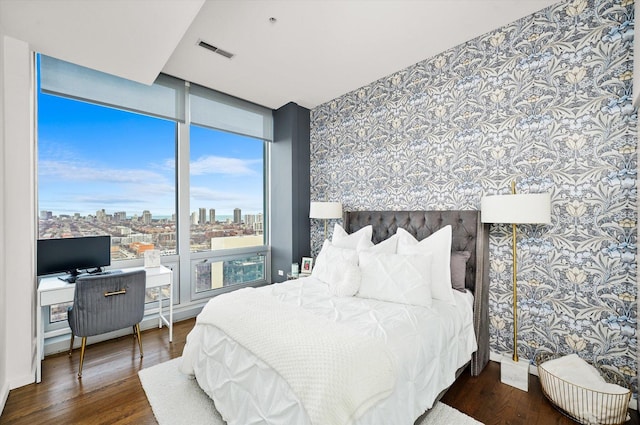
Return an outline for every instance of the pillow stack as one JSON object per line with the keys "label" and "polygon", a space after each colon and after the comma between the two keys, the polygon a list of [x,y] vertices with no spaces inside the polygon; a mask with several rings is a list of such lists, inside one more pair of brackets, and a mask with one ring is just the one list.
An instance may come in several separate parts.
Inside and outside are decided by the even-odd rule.
{"label": "pillow stack", "polygon": [[316,261],[312,276],[328,284],[332,293],[339,296],[352,296],[429,307],[434,299],[451,304],[456,304],[453,289],[464,292],[466,263],[471,254],[466,251],[451,253],[452,233],[452,226],[446,226],[419,242],[406,229],[398,228],[396,234],[376,245],[371,242],[372,226],[367,226],[350,235],[341,226],[336,223],[332,239],[325,241]]}

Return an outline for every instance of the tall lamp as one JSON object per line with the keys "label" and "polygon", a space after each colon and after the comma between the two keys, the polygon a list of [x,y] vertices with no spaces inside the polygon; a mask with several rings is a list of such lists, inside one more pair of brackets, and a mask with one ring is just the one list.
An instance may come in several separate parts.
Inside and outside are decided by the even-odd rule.
{"label": "tall lamp", "polygon": [[309,217],[313,219],[324,219],[324,238],[327,239],[327,219],[337,219],[342,217],[342,206],[341,202],[313,202],[313,200],[310,204],[310,210]]}
{"label": "tall lamp", "polygon": [[517,267],[516,236],[516,224],[549,224],[551,220],[550,193],[528,194],[516,194],[515,182],[511,182],[511,195],[502,195],[486,196],[481,199],[481,222],[486,223],[507,223],[512,225],[512,244],[513,266],[512,280],[513,294],[513,362],[518,362],[517,335]]}

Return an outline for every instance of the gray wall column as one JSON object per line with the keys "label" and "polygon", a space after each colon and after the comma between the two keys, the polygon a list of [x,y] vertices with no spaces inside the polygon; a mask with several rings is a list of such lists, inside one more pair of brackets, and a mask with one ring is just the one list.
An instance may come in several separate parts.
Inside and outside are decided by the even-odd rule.
{"label": "gray wall column", "polygon": [[[310,255],[310,223],[309,216],[310,194],[310,110],[291,102],[274,111],[274,140],[271,150],[271,183],[270,192],[271,202],[270,233],[271,239],[272,281],[277,282],[285,280],[293,262],[300,262],[302,257]],[[281,270],[283,275],[278,274]]]}

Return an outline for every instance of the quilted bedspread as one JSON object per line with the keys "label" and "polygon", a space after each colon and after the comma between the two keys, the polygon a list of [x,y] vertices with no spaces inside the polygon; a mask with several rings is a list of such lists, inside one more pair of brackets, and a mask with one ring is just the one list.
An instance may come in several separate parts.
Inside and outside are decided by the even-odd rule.
{"label": "quilted bedspread", "polygon": [[[210,301],[198,317],[197,324],[217,327],[270,366],[282,376],[302,403],[312,423],[320,425],[339,425],[350,423],[375,404],[391,393],[395,382],[394,368],[390,352],[381,340],[358,333],[349,327],[308,312],[299,307],[281,302],[266,292],[246,287]],[[192,345],[188,344],[182,356],[189,358]]]}
{"label": "quilted bedspread", "polygon": [[[338,297],[331,294],[326,284],[312,277],[262,287],[252,291],[276,298],[281,305],[299,308],[326,321],[347,327],[357,335],[383,342],[390,354],[396,375],[396,381],[391,393],[352,421],[343,422],[355,425],[405,425],[411,423],[433,404],[438,394],[454,382],[456,370],[467,362],[477,347],[473,327],[473,294],[456,292],[456,306],[435,300],[430,308],[355,297]],[[200,387],[214,400],[217,409],[229,425],[248,425],[268,423],[274,425],[313,425],[318,422],[308,414],[299,394],[275,367],[262,360],[243,344],[216,326],[204,323],[199,317],[196,325],[189,335],[181,369],[186,373],[194,374]],[[372,368],[369,373],[374,376],[378,371]]]}

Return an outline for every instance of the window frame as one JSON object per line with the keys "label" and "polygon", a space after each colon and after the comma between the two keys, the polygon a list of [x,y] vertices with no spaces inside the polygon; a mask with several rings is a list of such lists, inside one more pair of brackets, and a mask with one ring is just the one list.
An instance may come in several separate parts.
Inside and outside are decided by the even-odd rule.
{"label": "window frame", "polygon": [[[177,253],[160,257],[162,264],[172,269],[174,274],[173,296],[175,305],[187,307],[198,304],[216,295],[249,286],[262,286],[271,283],[270,214],[270,155],[273,136],[273,121],[262,139],[252,135],[244,135],[262,141],[263,145],[263,198],[264,244],[259,246],[190,253],[190,238],[190,158],[189,151],[191,122],[190,115],[190,82],[179,80],[184,86],[184,119],[171,119],[176,123],[175,136],[175,197]],[[196,293],[193,264],[204,259],[213,262],[245,258],[249,255],[259,255],[265,258],[264,278],[257,281],[231,285],[225,287],[202,291]],[[233,98],[213,90],[198,86],[197,91],[210,90],[212,98],[221,97],[234,106],[246,105],[247,111],[254,113],[261,110],[266,118],[268,109],[240,99]],[[115,105],[107,105],[94,100],[86,100],[73,96],[63,96],[76,101],[85,101],[101,107],[110,107],[133,113],[137,113],[154,117],[159,117],[154,114]],[[36,150],[35,163],[36,177],[39,164],[37,152],[39,142],[37,128],[39,118],[38,97],[41,90],[38,83],[38,89],[34,91],[34,102],[36,130],[35,134]],[[143,258],[112,261],[110,268],[123,268],[143,265]],[[67,322],[63,321],[52,323],[45,319],[45,331],[64,334]],[[35,197],[36,218],[40,218],[40,208],[37,185]],[[157,303],[146,307],[145,315],[156,313]],[[165,79],[178,79],[160,74],[159,85]],[[42,77],[36,71],[36,82]],[[36,231],[36,239],[40,235]],[[224,129],[215,129],[223,131],[229,131]]]}

